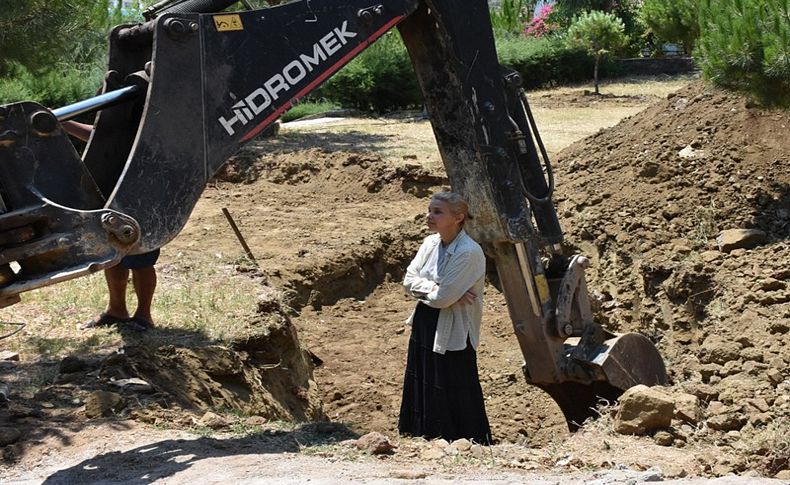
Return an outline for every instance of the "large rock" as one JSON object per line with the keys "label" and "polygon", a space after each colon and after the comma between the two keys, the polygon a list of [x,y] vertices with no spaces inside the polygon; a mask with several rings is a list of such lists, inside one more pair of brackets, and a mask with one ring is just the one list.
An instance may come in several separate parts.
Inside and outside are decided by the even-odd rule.
{"label": "large rock", "polygon": [[125,404],[123,397],[116,393],[104,391],[94,391],[87,397],[85,404],[85,414],[90,418],[95,418],[106,417],[118,412],[124,408]]}
{"label": "large rock", "polygon": [[766,241],[766,233],[756,229],[729,229],[721,232],[717,238],[717,243],[720,251],[728,253],[733,250],[738,249],[751,249],[758,246]]}
{"label": "large rock", "polygon": [[671,423],[675,406],[672,397],[659,388],[642,385],[637,385],[627,390],[620,398],[620,405],[615,418],[614,427],[617,432],[623,434],[634,434],[641,435],[654,430],[668,428]]}
{"label": "large rock", "polygon": [[380,454],[387,453],[393,450],[394,446],[387,437],[377,432],[370,432],[356,440],[356,446],[360,449],[368,452],[372,454]]}
{"label": "large rock", "polygon": [[216,430],[228,427],[231,423],[229,420],[222,416],[210,411],[208,411],[198,420],[197,424],[201,426]]}
{"label": "large rock", "polygon": [[698,356],[701,363],[706,364],[712,363],[722,365],[730,361],[737,360],[740,358],[741,346],[736,342],[728,340],[717,334],[710,334],[703,342],[699,351]]}
{"label": "large rock", "polygon": [[674,418],[688,423],[695,424],[699,422],[702,418],[702,412],[699,403],[699,399],[694,395],[686,393],[679,393],[674,395]]}

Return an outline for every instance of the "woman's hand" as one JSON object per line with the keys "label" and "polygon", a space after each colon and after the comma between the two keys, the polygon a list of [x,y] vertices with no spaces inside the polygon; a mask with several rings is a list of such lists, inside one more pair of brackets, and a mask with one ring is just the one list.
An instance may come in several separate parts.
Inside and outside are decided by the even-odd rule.
{"label": "woman's hand", "polygon": [[471,289],[466,291],[458,301],[461,304],[469,304],[473,303],[476,299],[477,298],[477,294]]}

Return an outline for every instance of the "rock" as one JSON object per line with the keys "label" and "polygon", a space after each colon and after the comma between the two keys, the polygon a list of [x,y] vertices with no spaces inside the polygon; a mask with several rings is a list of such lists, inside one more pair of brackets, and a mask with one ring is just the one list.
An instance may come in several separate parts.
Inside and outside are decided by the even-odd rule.
{"label": "rock", "polygon": [[389,473],[390,478],[410,480],[414,480],[423,479],[428,475],[424,472],[411,470],[394,470]]}
{"label": "rock", "polygon": [[762,362],[764,358],[763,352],[761,350],[754,347],[746,347],[741,352],[741,356],[744,360],[749,361]]}
{"label": "rock", "polygon": [[469,451],[473,444],[467,439],[460,439],[452,442],[453,443],[449,446],[461,452]]}
{"label": "rock", "polygon": [[776,472],[775,478],[781,480],[790,480],[790,470],[782,470],[777,473]]}
{"label": "rock", "polygon": [[360,450],[363,450],[375,455],[391,452],[394,448],[394,446],[387,437],[377,432],[371,432],[365,435],[364,435],[357,440],[356,445]]}
{"label": "rock", "polygon": [[0,361],[19,361],[20,359],[19,355],[17,352],[7,351],[0,351]]}
{"label": "rock", "polygon": [[790,321],[784,320],[777,320],[769,323],[769,330],[773,333],[782,334],[786,334],[790,328]]}
{"label": "rock", "polygon": [[123,397],[116,393],[105,391],[93,391],[87,398],[85,404],[85,414],[90,418],[95,418],[106,417],[118,412],[124,408],[125,404]]}
{"label": "rock", "polygon": [[711,363],[707,364],[700,365],[699,372],[702,377],[703,381],[710,381],[711,377],[716,376],[722,373],[722,366],[716,364]]}
{"label": "rock", "polygon": [[437,460],[443,458],[445,454],[444,450],[436,447],[430,447],[424,450],[423,450],[421,454],[421,458],[425,460]]}
{"label": "rock", "polygon": [[720,252],[714,251],[712,251],[708,250],[710,251],[705,251],[701,253],[700,254],[701,258],[707,263],[710,263],[719,259],[722,257]]}
{"label": "rock", "polygon": [[121,379],[115,380],[110,382],[110,384],[121,389],[121,390],[134,392],[145,393],[150,393],[154,391],[153,386],[146,381],[138,378],[130,378],[126,379]]}
{"label": "rock", "polygon": [[208,411],[197,421],[199,426],[207,427],[215,430],[227,427],[230,424],[226,418],[210,411]]}
{"label": "rock", "polygon": [[662,211],[662,216],[667,220],[671,220],[683,214],[683,210],[676,204],[672,202],[669,202]]}
{"label": "rock", "polygon": [[433,441],[432,441],[431,445],[434,447],[444,450],[449,447],[449,443],[447,440],[443,439],[438,439]]}
{"label": "rock", "polygon": [[768,424],[773,421],[774,417],[771,413],[761,413],[751,414],[749,418],[749,423],[756,427],[759,426],[764,426]]}
{"label": "rock", "polygon": [[685,159],[695,159],[704,158],[708,155],[702,150],[696,149],[690,145],[688,145],[678,152],[678,156]]}
{"label": "rock", "polygon": [[757,398],[750,399],[746,401],[751,406],[762,413],[767,413],[771,408],[766,400],[760,397],[755,397]]}
{"label": "rock", "polygon": [[245,420],[244,424],[247,426],[262,426],[267,423],[267,419],[261,416],[250,416]]}
{"label": "rock", "polygon": [[654,440],[658,445],[663,446],[670,446],[674,443],[674,438],[670,432],[664,431],[657,431],[654,436]]}
{"label": "rock", "polygon": [[767,291],[771,291],[784,290],[786,287],[786,283],[780,280],[770,277],[761,281],[759,284],[760,289]]}
{"label": "rock", "polygon": [[719,400],[724,402],[741,404],[746,399],[756,395],[760,389],[766,389],[769,385],[764,381],[755,379],[747,374],[740,373],[729,376],[723,379],[718,386],[721,390],[719,394]]}
{"label": "rock", "polygon": [[475,444],[471,446],[469,451],[471,455],[477,458],[481,458],[486,455],[485,454],[486,450],[483,446],[478,444]]}
{"label": "rock", "polygon": [[739,344],[733,341],[726,339],[718,334],[710,334],[703,342],[699,351],[698,356],[701,363],[706,364],[713,363],[722,365],[730,361],[739,359],[741,348]]}
{"label": "rock", "polygon": [[730,464],[724,463],[718,463],[713,466],[711,471],[713,475],[721,477],[727,475],[733,474],[736,470]]}
{"label": "rock", "polygon": [[777,385],[783,382],[784,378],[782,372],[777,369],[773,368],[767,371],[766,374],[772,384]]}
{"label": "rock", "polygon": [[721,232],[717,238],[717,243],[720,251],[728,253],[736,249],[752,249],[765,242],[767,237],[765,232],[755,229],[729,229]]}
{"label": "rock", "polygon": [[75,356],[67,356],[61,361],[60,365],[59,370],[61,374],[67,374],[85,371],[91,368],[91,363],[85,360]]}
{"label": "rock", "polygon": [[674,398],[674,418],[688,423],[695,424],[701,420],[702,414],[698,398],[692,394],[680,393],[673,396]]}
{"label": "rock", "polygon": [[0,429],[0,446],[4,446],[17,442],[21,437],[21,432],[17,429],[12,427],[2,426]]}
{"label": "rock", "polygon": [[681,465],[670,464],[662,465],[662,470],[664,477],[669,479],[680,478],[686,477],[688,473],[685,468]]}
{"label": "rock", "polygon": [[650,431],[668,428],[671,424],[674,408],[674,403],[671,397],[659,388],[642,385],[637,385],[627,390],[620,398],[620,405],[615,418],[614,427],[617,432],[623,434],[644,434]]}
{"label": "rock", "polygon": [[714,387],[708,384],[703,384],[698,383],[688,386],[687,389],[688,393],[694,395],[698,397],[700,401],[709,402],[719,397],[719,391]]}
{"label": "rock", "polygon": [[740,413],[727,413],[721,414],[712,417],[707,420],[708,427],[718,431],[726,431],[739,430],[745,425],[748,420],[747,417]]}

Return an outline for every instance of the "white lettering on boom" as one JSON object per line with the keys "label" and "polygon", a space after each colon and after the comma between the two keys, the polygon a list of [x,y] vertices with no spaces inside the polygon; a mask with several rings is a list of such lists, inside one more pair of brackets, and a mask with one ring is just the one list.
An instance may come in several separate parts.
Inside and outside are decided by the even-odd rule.
{"label": "white lettering on boom", "polygon": [[231,137],[236,134],[234,126],[238,123],[244,126],[272,105],[273,101],[277,100],[305,78],[308,72],[312,72],[315,66],[318,66],[340,50],[342,46],[348,44],[348,40],[357,37],[357,33],[348,31],[347,21],[343,21],[342,25],[334,29],[312,45],[312,54],[304,53],[284,66],[280,72],[273,75],[249,94],[241,101],[234,104],[231,109],[233,116],[229,118],[222,116],[217,119],[220,124]]}

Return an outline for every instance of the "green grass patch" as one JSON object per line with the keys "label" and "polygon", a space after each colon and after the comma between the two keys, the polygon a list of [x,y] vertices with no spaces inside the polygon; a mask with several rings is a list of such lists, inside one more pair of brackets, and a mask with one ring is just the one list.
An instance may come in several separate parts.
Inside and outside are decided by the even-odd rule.
{"label": "green grass patch", "polygon": [[318,114],[338,109],[339,104],[327,101],[304,101],[297,104],[292,108],[283,114],[281,118],[283,122],[293,121],[308,116]]}

